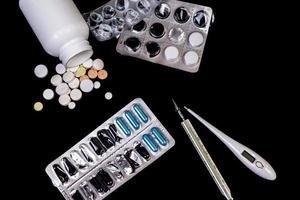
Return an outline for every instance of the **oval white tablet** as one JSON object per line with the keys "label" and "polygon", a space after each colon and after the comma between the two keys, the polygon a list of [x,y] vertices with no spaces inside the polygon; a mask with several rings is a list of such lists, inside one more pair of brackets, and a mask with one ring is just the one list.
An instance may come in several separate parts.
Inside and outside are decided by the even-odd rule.
{"label": "oval white tablet", "polygon": [[70,96],[73,101],[79,101],[82,97],[82,92],[78,89],[74,89],[70,92]]}
{"label": "oval white tablet", "polygon": [[48,73],[48,69],[45,65],[41,64],[39,65],[37,65],[34,70],[34,74],[39,78],[44,78],[46,77]]}
{"label": "oval white tablet", "polygon": [[68,108],[72,110],[76,107],[76,104],[74,102],[70,102],[68,105]]}
{"label": "oval white tablet", "polygon": [[199,58],[198,54],[194,51],[188,51],[184,56],[184,63],[187,65],[193,65],[198,63],[199,59]]}
{"label": "oval white tablet", "polygon": [[45,91],[44,89],[43,96],[46,100],[52,100],[54,97],[54,91],[51,89],[46,89]]}
{"label": "oval white tablet", "polygon": [[55,69],[57,73],[62,75],[63,74],[66,72],[66,68],[63,64],[59,63],[61,64],[57,64]]}
{"label": "oval white tablet", "polygon": [[91,68],[93,65],[93,60],[91,59],[88,60],[83,63],[83,66],[87,69]]}
{"label": "oval white tablet", "polygon": [[57,86],[62,83],[62,78],[59,74],[55,74],[57,75],[52,76],[50,80],[50,81],[53,86]]}
{"label": "oval white tablet", "polygon": [[61,105],[63,106],[67,106],[71,101],[71,99],[69,95],[65,94],[66,95],[62,95],[58,98],[60,99],[58,100]]}
{"label": "oval white tablet", "polygon": [[88,93],[92,91],[94,86],[93,82],[89,79],[84,79],[86,80],[81,81],[80,86],[80,88],[83,92]]}
{"label": "oval white tablet", "polygon": [[189,44],[193,47],[198,47],[202,45],[204,40],[203,35],[199,32],[194,32],[190,34],[189,39]]}
{"label": "oval white tablet", "polygon": [[95,81],[94,84],[94,89],[99,89],[101,87],[101,83],[99,81]]}
{"label": "oval white tablet", "polygon": [[166,48],[164,52],[164,55],[167,61],[175,61],[179,56],[179,51],[177,47],[173,46],[170,46]]}
{"label": "oval white tablet", "polygon": [[114,95],[110,92],[107,92],[105,95],[105,99],[107,100],[111,100],[113,96]]}
{"label": "oval white tablet", "polygon": [[73,89],[78,88],[80,84],[80,80],[78,78],[74,78],[71,82],[68,83],[70,88]]}
{"label": "oval white tablet", "polygon": [[58,85],[55,90],[58,95],[64,95],[68,93],[70,89],[68,85],[69,84],[63,83],[62,83]]}
{"label": "oval white tablet", "polygon": [[104,63],[101,59],[97,58],[99,59],[95,59],[93,62],[93,68],[97,70],[102,70],[104,67]]}
{"label": "oval white tablet", "polygon": [[67,72],[63,74],[63,78],[64,82],[69,83],[73,80],[75,76],[73,72],[69,71],[67,71]]}

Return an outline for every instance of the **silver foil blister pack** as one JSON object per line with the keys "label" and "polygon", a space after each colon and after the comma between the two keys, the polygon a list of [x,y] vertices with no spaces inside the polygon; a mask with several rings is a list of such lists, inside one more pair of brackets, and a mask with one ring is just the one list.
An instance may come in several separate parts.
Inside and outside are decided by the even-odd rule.
{"label": "silver foil blister pack", "polygon": [[153,13],[131,28],[124,30],[119,39],[118,44],[116,49],[120,54],[134,57],[178,69],[193,73],[197,72],[199,69],[210,25],[213,19],[213,13],[212,8],[190,3],[172,0],[164,1],[154,9]]}
{"label": "silver foil blister pack", "polygon": [[99,200],[104,198],[133,177],[165,153],[175,145],[175,141],[166,129],[156,117],[142,99],[139,98],[134,100],[93,131],[82,140],[47,166],[46,172],[52,181],[53,185],[58,188],[66,200]]}
{"label": "silver foil blister pack", "polygon": [[153,9],[162,1],[160,0],[112,0],[104,5],[90,12],[83,15],[87,22],[92,33],[96,38],[97,40],[101,41],[105,41],[117,37],[117,39],[124,29],[130,28],[146,17],[153,13]]}

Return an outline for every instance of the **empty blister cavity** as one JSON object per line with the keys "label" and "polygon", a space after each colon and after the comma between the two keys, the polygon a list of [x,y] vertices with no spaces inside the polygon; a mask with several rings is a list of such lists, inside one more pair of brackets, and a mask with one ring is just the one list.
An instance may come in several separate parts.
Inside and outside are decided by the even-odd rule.
{"label": "empty blister cavity", "polygon": [[150,42],[152,41],[148,42],[147,42],[145,46],[146,50],[147,53],[150,58],[156,57],[156,56],[160,54],[161,50],[161,49],[158,43],[154,42]]}
{"label": "empty blister cavity", "polygon": [[144,160],[149,161],[151,158],[151,156],[147,149],[139,142],[136,142],[134,145],[134,147],[136,151]]}
{"label": "empty blister cavity", "polygon": [[93,163],[96,159],[94,155],[87,146],[88,145],[83,144],[85,145],[81,145],[79,148],[82,155],[84,156],[85,160],[89,162],[89,163]]}
{"label": "empty blister cavity", "polygon": [[119,181],[123,179],[124,177],[121,170],[119,168],[114,162],[109,162],[106,167],[107,171],[113,175],[113,178],[114,176],[116,180]]}
{"label": "empty blister cavity", "polygon": [[56,175],[63,184],[67,183],[69,181],[69,177],[68,176],[65,172],[60,165],[56,164],[54,166],[53,164],[53,169]]}
{"label": "empty blister cavity", "polygon": [[126,136],[129,137],[131,135],[131,131],[127,124],[122,117],[118,117],[116,120],[116,122],[119,127]]}
{"label": "empty blister cavity", "polygon": [[127,149],[126,151],[125,149],[124,155],[125,157],[132,167],[132,168],[136,169],[140,167],[142,165],[142,161],[136,152],[132,149]]}
{"label": "empty blister cavity", "polygon": [[113,37],[113,33],[112,33],[113,31],[111,26],[107,24],[100,24],[99,27],[94,30],[93,31],[93,32],[97,38],[98,37],[101,40],[107,40],[112,38]]}
{"label": "empty blister cavity", "polygon": [[124,155],[117,155],[115,159],[115,161],[125,173],[125,174],[129,175],[133,173],[134,173],[134,168],[132,168],[132,167],[125,157]]}
{"label": "empty blister cavity", "polygon": [[186,33],[184,32],[182,28],[178,27],[173,27],[175,28],[170,29],[168,36],[171,41],[178,44],[179,43],[180,43],[184,42],[186,37]]}
{"label": "empty blister cavity", "polygon": [[127,38],[125,42],[124,43],[124,44],[126,48],[129,52],[136,52],[140,49],[141,45],[141,43],[138,38],[134,37],[129,37],[131,38]]}
{"label": "empty blister cavity", "polygon": [[119,11],[125,11],[129,6],[129,0],[116,0],[115,5],[116,9]]}
{"label": "empty blister cavity", "polygon": [[97,197],[96,193],[95,193],[91,187],[86,183],[85,183],[81,186],[81,190],[83,194],[84,197],[85,195],[85,199],[90,200],[95,200]]}
{"label": "empty blister cavity", "polygon": [[121,33],[125,26],[125,20],[122,18],[118,17],[113,19],[111,25],[112,29],[115,33],[119,32],[117,33]]}
{"label": "empty blister cavity", "polygon": [[93,29],[97,27],[103,20],[103,19],[102,15],[96,12],[91,12],[89,17],[88,19],[88,23],[90,27],[90,29]]}
{"label": "empty blister cavity", "polygon": [[142,140],[145,142],[152,152],[156,152],[154,153],[158,152],[158,146],[151,136],[149,134],[145,134],[142,136]]}
{"label": "empty blister cavity", "polygon": [[106,149],[108,149],[114,146],[115,144],[115,142],[111,136],[111,135],[110,131],[106,129],[101,129],[103,130],[98,131],[97,136]]}
{"label": "empty blister cavity", "polygon": [[175,21],[181,24],[185,23],[190,19],[190,15],[188,11],[185,7],[180,7],[176,9],[174,13],[174,17]]}
{"label": "empty blister cavity", "polygon": [[113,18],[116,14],[116,10],[114,9],[115,8],[109,5],[107,5],[103,7],[102,11],[102,15],[105,20],[108,20]]}
{"label": "empty blister cavity", "polygon": [[103,155],[106,151],[105,147],[102,144],[98,138],[94,137],[92,139],[91,137],[89,144],[90,142],[90,145],[94,151],[97,155]]}
{"label": "empty blister cavity", "polygon": [[152,24],[149,31],[151,36],[155,38],[162,38],[165,34],[165,30],[164,26],[160,23],[156,23]]}
{"label": "empty blister cavity", "polygon": [[64,167],[64,168],[69,175],[71,176],[75,176],[78,172],[77,168],[72,164],[68,158],[63,158],[62,160],[62,164]]}
{"label": "empty blister cavity", "polygon": [[169,47],[165,48],[164,52],[164,56],[167,61],[172,62],[176,61],[178,59],[179,55],[179,51],[177,47],[173,46],[167,46]]}
{"label": "empty blister cavity", "polygon": [[205,11],[201,10],[197,12],[196,12],[194,16],[193,17],[193,21],[196,27],[197,26],[199,28],[205,28],[207,24],[208,20],[207,13],[206,15]]}
{"label": "empty blister cavity", "polygon": [[147,0],[139,0],[137,3],[137,7],[138,11],[145,15],[147,15],[151,10],[151,5],[149,1]]}
{"label": "empty blister cavity", "polygon": [[199,60],[199,58],[198,54],[194,51],[189,51],[185,53],[183,58],[185,65],[189,65],[188,66],[197,64]]}
{"label": "empty blister cavity", "polygon": [[139,33],[145,31],[147,27],[147,25],[145,21],[143,20],[141,21],[132,27],[132,29],[135,33]]}
{"label": "empty blister cavity", "polygon": [[70,157],[79,169],[85,169],[87,166],[87,164],[81,156],[77,151],[73,151],[70,153]]}
{"label": "empty blister cavity", "polygon": [[127,119],[130,123],[132,127],[136,130],[138,130],[140,128],[140,124],[139,123],[135,117],[132,112],[127,110],[128,111],[124,111],[126,112],[124,113]]}
{"label": "empty blister cavity", "polygon": [[196,47],[200,47],[203,44],[204,40],[203,35],[199,32],[194,32],[190,34],[188,41],[189,41],[189,45],[194,48]]}
{"label": "empty blister cavity", "polygon": [[116,142],[120,142],[122,139],[122,138],[118,133],[118,132],[117,128],[115,124],[111,124],[110,123],[109,128],[111,135],[112,139]]}
{"label": "empty blister cavity", "polygon": [[75,200],[86,200],[84,198],[78,190],[77,189],[74,193],[73,195],[72,193],[72,199]]}
{"label": "empty blister cavity", "polygon": [[132,9],[128,9],[124,16],[125,17],[125,21],[130,25],[133,25],[139,22],[140,18],[140,14],[136,11]]}
{"label": "empty blister cavity", "polygon": [[155,127],[151,129],[151,132],[156,139],[159,143],[160,145],[165,146],[169,143],[168,142],[166,138],[160,130],[156,127]]}
{"label": "empty blister cavity", "polygon": [[134,110],[142,121],[145,123],[147,123],[149,121],[149,117],[147,115],[144,111],[142,107],[138,104],[134,104],[133,108]]}
{"label": "empty blister cavity", "polygon": [[165,3],[162,3],[156,7],[155,10],[155,15],[160,19],[164,19],[168,18],[171,12],[171,9],[169,5]]}

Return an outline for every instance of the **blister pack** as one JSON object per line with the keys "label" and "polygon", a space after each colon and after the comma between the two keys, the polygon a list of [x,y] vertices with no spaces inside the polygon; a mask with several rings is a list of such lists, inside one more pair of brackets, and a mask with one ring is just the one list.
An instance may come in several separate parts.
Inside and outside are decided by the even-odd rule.
{"label": "blister pack", "polygon": [[165,153],[175,145],[175,141],[166,129],[156,117],[142,99],[139,98],[134,100],[93,131],[82,140],[47,166],[46,172],[51,179],[53,183],[67,200],[99,200],[104,198],[133,177]]}
{"label": "blister pack", "polygon": [[190,3],[173,0],[165,0],[154,9],[153,13],[129,29],[124,30],[119,39],[118,44],[116,49],[120,54],[134,57],[178,69],[193,73],[198,71],[211,22],[213,19],[213,12],[211,8]]}
{"label": "blister pack", "polygon": [[123,30],[131,27],[136,24],[144,18],[148,16],[152,13],[154,8],[162,1],[160,0],[111,0],[111,1],[89,13],[86,13],[83,15],[87,22],[93,35],[100,41],[105,41],[117,37],[121,34]]}

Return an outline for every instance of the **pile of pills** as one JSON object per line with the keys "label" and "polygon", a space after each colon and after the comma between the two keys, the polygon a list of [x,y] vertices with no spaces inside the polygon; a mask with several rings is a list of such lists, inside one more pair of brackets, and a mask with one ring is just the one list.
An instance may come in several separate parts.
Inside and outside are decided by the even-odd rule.
{"label": "pile of pills", "polygon": [[[58,64],[55,68],[56,74],[50,78],[50,82],[54,89],[48,88],[44,90],[42,95],[45,100],[50,100],[54,99],[56,93],[58,96],[58,101],[62,106],[66,106],[70,109],[74,109],[76,107],[76,103],[81,99],[84,93],[90,93],[94,89],[98,89],[102,86],[100,81],[106,80],[108,76],[108,72],[104,68],[104,62],[100,59],[96,59],[94,60],[90,59],[78,66],[73,68],[68,68],[62,64]],[[48,68],[44,65],[40,65],[35,66],[34,73],[38,78],[45,78],[48,74]],[[43,108],[43,104],[40,102],[36,102],[34,105],[34,111],[41,111]],[[104,96],[107,100],[111,100],[113,96],[111,92],[107,92]]]}

